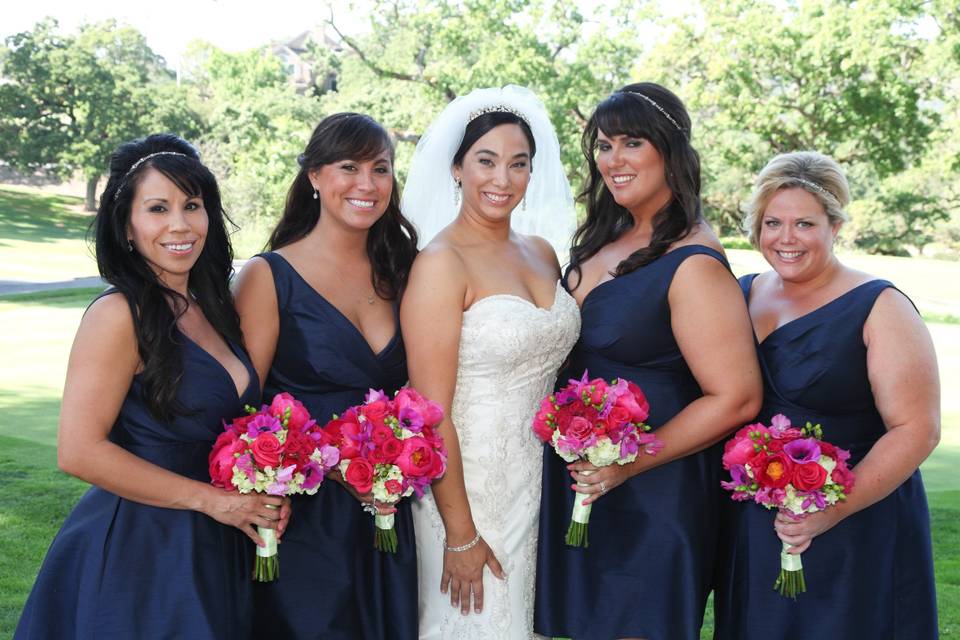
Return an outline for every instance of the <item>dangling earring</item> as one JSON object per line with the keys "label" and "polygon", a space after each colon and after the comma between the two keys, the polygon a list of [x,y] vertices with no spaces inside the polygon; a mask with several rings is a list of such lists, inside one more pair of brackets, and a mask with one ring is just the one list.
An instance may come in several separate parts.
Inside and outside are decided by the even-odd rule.
{"label": "dangling earring", "polygon": [[461,200],[461,196],[462,186],[460,179],[455,179],[454,204],[455,206],[459,206]]}
{"label": "dangling earring", "polygon": [[522,198],[521,205],[521,209],[522,211],[526,211],[527,207],[527,204],[525,196]]}
{"label": "dangling earring", "polygon": [[132,241],[132,239],[128,238],[127,241],[127,248],[128,252],[132,252],[134,251],[134,247]]}
{"label": "dangling earring", "polygon": [[314,188],[313,191],[313,196],[312,196],[314,200],[318,200],[319,198],[319,194],[318,189]]}

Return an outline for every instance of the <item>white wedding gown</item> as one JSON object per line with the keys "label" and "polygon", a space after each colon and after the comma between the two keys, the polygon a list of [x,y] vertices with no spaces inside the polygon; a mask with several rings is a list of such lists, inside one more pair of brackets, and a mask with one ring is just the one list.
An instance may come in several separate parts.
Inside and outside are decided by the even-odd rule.
{"label": "white wedding gown", "polygon": [[467,492],[475,525],[502,565],[508,579],[501,581],[484,568],[484,607],[481,614],[462,615],[439,590],[442,572],[444,528],[431,493],[413,504],[419,567],[420,639],[526,640],[532,637],[535,569],[543,445],[533,434],[531,424],[541,399],[553,389],[558,370],[579,335],[580,315],[576,303],[558,282],[553,305],[548,309],[539,308],[523,298],[507,294],[492,295],[478,300],[463,314],[456,385],[451,416],[459,438]]}

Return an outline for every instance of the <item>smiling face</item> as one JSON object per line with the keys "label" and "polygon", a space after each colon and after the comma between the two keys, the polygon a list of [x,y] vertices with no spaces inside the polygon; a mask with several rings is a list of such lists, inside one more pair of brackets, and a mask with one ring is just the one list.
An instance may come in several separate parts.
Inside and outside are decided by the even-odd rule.
{"label": "smiling face", "polygon": [[127,235],[135,249],[151,266],[159,279],[170,287],[177,278],[186,278],[199,257],[206,239],[209,220],[201,195],[191,196],[186,194],[161,172],[153,168],[148,168],[138,182],[132,198],[130,217],[127,227]]}
{"label": "smiling face", "polygon": [[490,221],[508,220],[511,212],[523,199],[531,176],[531,147],[520,126],[513,124],[503,124],[493,128],[481,137],[467,150],[461,165],[453,168],[454,178],[462,184],[463,211]]}
{"label": "smiling face", "polygon": [[831,225],[825,210],[816,197],[800,187],[780,189],[769,201],[762,217],[759,238],[759,247],[764,257],[785,282],[806,282],[822,274],[835,260],[832,247],[841,224]]}
{"label": "smiling face", "polygon": [[334,222],[350,229],[365,231],[375,224],[384,213],[389,204],[394,182],[393,169],[388,149],[384,150],[370,160],[361,161],[346,159],[336,161],[309,172],[310,181],[319,194],[322,221],[325,217],[327,222]]}
{"label": "smiling face", "polygon": [[672,193],[666,181],[665,166],[662,156],[648,140],[624,135],[607,136],[603,131],[598,131],[595,155],[596,163],[606,186],[618,204],[631,212],[646,211],[658,211],[671,199]]}

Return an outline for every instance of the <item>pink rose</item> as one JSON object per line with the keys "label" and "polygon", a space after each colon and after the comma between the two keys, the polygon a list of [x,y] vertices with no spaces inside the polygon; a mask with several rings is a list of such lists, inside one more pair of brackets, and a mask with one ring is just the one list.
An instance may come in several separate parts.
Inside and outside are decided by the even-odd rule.
{"label": "pink rose", "polygon": [[233,430],[227,430],[219,435],[208,457],[211,483],[215,486],[229,490],[235,489],[232,483],[233,469],[236,458],[234,454],[234,446],[238,441],[242,442]]}
{"label": "pink rose", "polygon": [[627,422],[631,421],[631,414],[625,407],[619,406],[614,406],[610,411],[605,421],[608,428],[620,428]]}
{"label": "pink rose", "polygon": [[755,454],[754,441],[744,435],[743,436],[739,435],[725,443],[722,461],[724,469],[729,469],[734,465],[745,465]]}
{"label": "pink rose", "polygon": [[570,425],[565,435],[569,438],[574,438],[581,441],[588,437],[593,431],[593,426],[590,421],[582,417],[578,416],[571,419]]}
{"label": "pink rose", "polygon": [[384,418],[390,413],[390,405],[388,401],[378,400],[368,404],[364,404],[359,407],[360,414],[375,426],[384,426]]}
{"label": "pink rose", "polygon": [[402,441],[402,450],[394,462],[400,469],[403,474],[409,477],[418,477],[427,475],[434,466],[436,454],[424,438],[418,437],[412,437]]}
{"label": "pink rose", "polygon": [[302,403],[294,398],[291,394],[284,392],[274,397],[269,409],[270,414],[282,420],[285,416],[288,409],[290,412],[289,419],[287,423],[287,428],[299,430],[303,428],[306,423],[311,420],[311,416]]}
{"label": "pink rose", "polygon": [[538,415],[533,422],[533,430],[538,439],[544,442],[550,442],[552,438],[553,429],[543,420]]}
{"label": "pink rose", "polygon": [[853,472],[847,467],[845,463],[838,463],[831,473],[831,479],[837,484],[842,486],[845,494],[848,494],[853,490],[855,479]]}
{"label": "pink rose", "polygon": [[585,390],[588,394],[591,405],[598,405],[602,403],[608,387],[607,382],[599,377],[588,382]]}
{"label": "pink rose", "polygon": [[795,488],[802,491],[810,491],[819,489],[822,487],[827,475],[826,471],[821,465],[816,462],[806,462],[794,465],[793,479],[792,481]]}
{"label": "pink rose", "polygon": [[265,432],[258,435],[251,445],[251,449],[256,462],[261,468],[270,467],[277,468],[283,450],[283,446],[274,434],[269,432]]}
{"label": "pink rose", "polygon": [[373,427],[371,435],[371,439],[375,444],[379,445],[391,438],[395,437],[392,429],[384,425],[378,425]]}
{"label": "pink rose", "polygon": [[357,457],[350,460],[344,478],[358,493],[363,494],[369,493],[372,489],[372,485],[374,470],[373,466],[366,460],[360,457]]}
{"label": "pink rose", "polygon": [[380,446],[384,454],[386,464],[387,463],[393,463],[402,451],[402,442],[395,437],[391,437],[383,442]]}
{"label": "pink rose", "polygon": [[627,381],[627,388],[630,393],[621,395],[616,404],[625,408],[631,413],[631,421],[638,423],[645,422],[649,416],[649,404],[644,394],[637,384]]}

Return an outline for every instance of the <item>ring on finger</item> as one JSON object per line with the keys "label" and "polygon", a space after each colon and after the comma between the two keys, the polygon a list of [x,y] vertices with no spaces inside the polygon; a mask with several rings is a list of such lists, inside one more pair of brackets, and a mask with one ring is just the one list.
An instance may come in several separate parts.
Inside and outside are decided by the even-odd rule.
{"label": "ring on finger", "polygon": [[605,483],[605,481],[602,481],[599,483],[600,491],[602,494],[606,493],[607,489]]}

